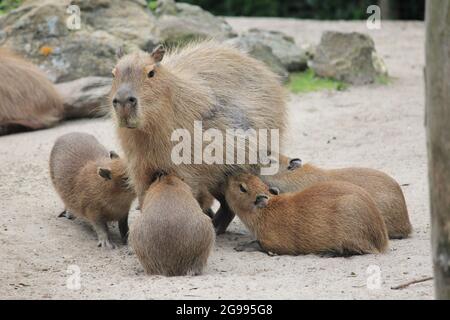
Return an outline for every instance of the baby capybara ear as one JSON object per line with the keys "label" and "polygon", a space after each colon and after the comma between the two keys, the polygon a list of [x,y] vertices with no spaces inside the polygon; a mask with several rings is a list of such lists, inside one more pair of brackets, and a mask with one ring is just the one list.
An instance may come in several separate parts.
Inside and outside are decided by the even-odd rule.
{"label": "baby capybara ear", "polygon": [[109,156],[110,154],[110,159],[118,159],[119,157],[119,155],[114,151],[110,151]]}
{"label": "baby capybara ear", "polygon": [[111,180],[112,178],[112,174],[110,169],[104,168],[98,168],[98,171],[97,171],[99,175],[100,176],[106,180]]}
{"label": "baby capybara ear", "polygon": [[269,190],[270,193],[274,195],[279,195],[280,193],[280,192],[279,188],[275,187],[270,187]]}
{"label": "baby capybara ear", "polygon": [[168,173],[166,171],[162,170],[156,170],[152,175],[150,181],[150,183],[153,183],[158,180],[162,177],[167,175]]}
{"label": "baby capybara ear", "polygon": [[293,170],[302,166],[302,160],[298,158],[293,158],[295,159],[291,159],[290,161],[287,169],[289,170]]}
{"label": "baby capybara ear", "polygon": [[155,63],[159,63],[163,58],[166,51],[162,45],[159,45],[152,51],[151,56],[154,59]]}

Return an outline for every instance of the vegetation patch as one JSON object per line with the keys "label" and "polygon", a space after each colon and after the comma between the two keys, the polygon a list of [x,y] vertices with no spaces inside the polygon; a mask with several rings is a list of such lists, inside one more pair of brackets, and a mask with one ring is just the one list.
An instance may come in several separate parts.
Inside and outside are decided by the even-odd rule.
{"label": "vegetation patch", "polygon": [[289,78],[289,81],[287,85],[290,91],[294,93],[302,93],[319,91],[324,90],[344,90],[349,86],[341,81],[337,81],[333,79],[320,78],[315,75],[313,70],[309,69],[307,71],[301,72],[292,73]]}

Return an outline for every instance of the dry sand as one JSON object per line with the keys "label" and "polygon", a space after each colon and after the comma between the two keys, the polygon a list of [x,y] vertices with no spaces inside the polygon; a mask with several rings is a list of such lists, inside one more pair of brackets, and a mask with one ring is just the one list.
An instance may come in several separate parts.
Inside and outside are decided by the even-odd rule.
{"label": "dry sand", "polygon": [[[365,166],[382,170],[392,175],[402,184],[415,232],[410,239],[393,241],[387,254],[361,256],[349,258],[323,258],[311,255],[294,257],[284,256],[271,257],[262,253],[240,253],[233,250],[237,243],[251,239],[242,224],[236,219],[226,234],[219,237],[205,274],[201,276],[167,278],[156,276],[145,276],[136,258],[125,245],[111,251],[96,248],[95,233],[84,223],[56,217],[63,206],[52,188],[48,173],[48,156],[53,143],[60,134],[73,131],[82,131],[94,134],[110,148],[117,148],[112,122],[103,119],[71,121],[49,130],[0,137],[0,298],[91,299],[105,298],[172,299],[186,298],[227,299],[318,299],[429,299],[433,297],[432,281],[414,285],[402,290],[392,290],[391,287],[411,280],[431,275],[430,236],[424,127],[424,88],[422,74],[424,59],[424,24],[419,22],[385,22],[379,31],[369,31],[394,80],[392,84],[352,87],[344,92],[322,92],[292,96],[288,154],[326,167]],[[365,22],[322,22],[274,19],[256,19],[234,18],[228,20],[239,31],[252,27],[281,30],[295,37],[300,44],[306,41],[317,43],[323,30],[361,31],[366,33]],[[67,270],[69,265],[78,265],[81,271],[81,290],[71,290],[65,285],[69,277]],[[367,289],[368,268],[371,264],[380,267],[382,282],[380,289]],[[115,242],[120,240],[116,226],[113,230]],[[131,219],[138,213],[133,210]]]}

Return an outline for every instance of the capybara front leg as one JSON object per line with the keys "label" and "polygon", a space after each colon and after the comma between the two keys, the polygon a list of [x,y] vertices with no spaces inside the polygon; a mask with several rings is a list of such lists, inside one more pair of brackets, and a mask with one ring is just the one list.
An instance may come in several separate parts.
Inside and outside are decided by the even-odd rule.
{"label": "capybara front leg", "polygon": [[128,225],[128,214],[118,222],[119,228],[120,233],[122,238],[123,243],[126,244],[128,239],[129,226]]}
{"label": "capybara front leg", "polygon": [[97,246],[100,247],[111,249],[115,248],[114,244],[110,242],[109,236],[108,229],[106,222],[101,220],[96,221],[92,223],[94,229],[97,234],[98,240]]}
{"label": "capybara front leg", "polygon": [[233,219],[235,215],[229,207],[224,198],[220,200],[220,207],[216,214],[214,215],[213,222],[216,232],[216,234],[223,234]]}
{"label": "capybara front leg", "polygon": [[258,240],[254,240],[252,241],[238,244],[234,249],[235,251],[242,252],[266,252],[262,247]]}

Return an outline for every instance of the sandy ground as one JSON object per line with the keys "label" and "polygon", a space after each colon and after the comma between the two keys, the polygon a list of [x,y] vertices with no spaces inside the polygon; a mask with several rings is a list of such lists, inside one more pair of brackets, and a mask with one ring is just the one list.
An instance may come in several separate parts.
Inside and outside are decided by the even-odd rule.
{"label": "sandy ground", "polygon": [[[411,286],[403,290],[391,290],[392,286],[431,275],[430,235],[426,165],[426,152],[423,122],[424,90],[422,71],[424,60],[424,24],[419,22],[383,23],[382,30],[370,32],[394,79],[393,84],[353,87],[344,92],[321,92],[293,96],[289,106],[291,115],[288,154],[328,167],[365,166],[382,170],[394,176],[402,184],[415,232],[410,239],[391,241],[389,253],[381,255],[370,255],[347,258],[323,258],[311,255],[294,257],[284,256],[270,257],[262,253],[240,253],[232,250],[237,244],[250,238],[244,226],[236,219],[226,234],[219,237],[205,274],[201,276],[167,278],[156,276],[145,276],[136,258],[125,245],[111,252],[97,248],[94,233],[85,223],[56,218],[63,206],[52,188],[48,173],[48,156],[53,143],[57,137],[66,132],[82,131],[94,134],[110,148],[117,148],[112,122],[102,119],[67,122],[53,129],[0,137],[0,298],[91,299],[105,298],[172,299],[184,298],[229,299],[340,299],[431,299],[433,294],[432,281]],[[234,18],[228,20],[239,31],[252,27],[281,30],[295,37],[298,43],[319,41],[322,31],[330,29],[367,32],[364,22],[321,22],[275,19],[248,19]],[[81,272],[80,290],[69,289],[66,284],[71,278],[67,270],[70,265],[77,265]],[[382,282],[379,288],[367,287],[369,276],[379,267]],[[118,229],[113,228],[114,240],[119,241]],[[138,213],[133,210],[131,220]]]}

